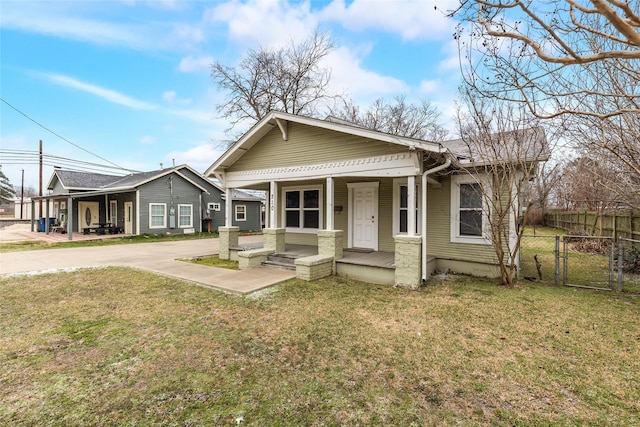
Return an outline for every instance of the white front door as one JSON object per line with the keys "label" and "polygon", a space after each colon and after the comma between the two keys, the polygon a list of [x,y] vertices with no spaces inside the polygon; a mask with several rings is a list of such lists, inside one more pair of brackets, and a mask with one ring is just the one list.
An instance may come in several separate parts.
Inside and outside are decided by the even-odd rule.
{"label": "white front door", "polygon": [[99,202],[78,202],[78,232],[82,232],[84,228],[94,227],[98,227],[99,223]]}
{"label": "white front door", "polygon": [[124,233],[127,234],[133,234],[133,203],[131,202],[125,202],[124,205]]}
{"label": "white front door", "polygon": [[352,247],[361,248],[378,249],[378,187],[377,183],[359,183],[350,185],[352,194],[351,203],[352,220],[351,223],[352,243]]}

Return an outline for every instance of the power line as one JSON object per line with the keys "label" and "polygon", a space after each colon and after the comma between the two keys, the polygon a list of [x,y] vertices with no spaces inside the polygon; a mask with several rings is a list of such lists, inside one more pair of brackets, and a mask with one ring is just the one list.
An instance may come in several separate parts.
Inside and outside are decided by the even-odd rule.
{"label": "power line", "polygon": [[108,163],[114,166],[115,168],[130,172],[135,172],[121,166],[90,151],[76,144],[45,126],[34,119],[8,102],[4,98],[0,97],[0,100],[8,106],[35,124],[66,142],[79,149]]}

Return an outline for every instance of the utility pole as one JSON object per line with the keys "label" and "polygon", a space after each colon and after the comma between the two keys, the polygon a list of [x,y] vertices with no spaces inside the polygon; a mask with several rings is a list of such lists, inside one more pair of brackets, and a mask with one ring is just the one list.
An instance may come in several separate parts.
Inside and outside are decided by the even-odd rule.
{"label": "utility pole", "polygon": [[[39,196],[42,197],[43,195],[43,155],[42,140],[40,140],[39,143]],[[43,217],[43,213],[42,200],[41,198],[39,201],[39,209],[40,217]]]}
{"label": "utility pole", "polygon": [[20,219],[23,219],[24,205],[24,167],[22,170],[21,193],[21,197],[20,210],[21,210],[20,215]]}

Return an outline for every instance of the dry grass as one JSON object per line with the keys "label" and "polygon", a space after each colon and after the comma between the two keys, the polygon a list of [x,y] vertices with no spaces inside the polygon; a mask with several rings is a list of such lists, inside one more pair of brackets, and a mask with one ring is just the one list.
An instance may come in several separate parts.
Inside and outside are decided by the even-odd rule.
{"label": "dry grass", "polygon": [[33,277],[16,277],[0,281],[0,425],[16,425],[448,425],[638,425],[640,421],[640,304],[633,296],[538,285],[505,289],[473,279],[443,280],[419,293],[333,278],[312,283],[293,281],[244,298],[223,294],[171,279],[121,267]]}

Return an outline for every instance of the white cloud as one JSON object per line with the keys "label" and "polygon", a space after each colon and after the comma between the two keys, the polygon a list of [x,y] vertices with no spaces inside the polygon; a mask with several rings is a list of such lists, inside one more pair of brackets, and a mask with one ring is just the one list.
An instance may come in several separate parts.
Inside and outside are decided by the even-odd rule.
{"label": "white cloud", "polygon": [[402,81],[393,77],[385,76],[361,67],[361,58],[357,56],[355,52],[345,47],[340,47],[331,52],[324,60],[324,64],[332,69],[331,80],[331,86],[333,91],[338,92],[348,91],[348,94],[356,100],[361,100],[368,102],[378,97],[393,94],[407,92],[408,86]]}
{"label": "white cloud", "polygon": [[205,38],[199,24],[189,25],[181,23],[149,20],[144,23],[128,24],[95,19],[87,16],[99,10],[100,2],[3,2],[0,17],[0,26],[8,28],[62,38],[83,41],[99,45],[117,45],[139,50],[171,50],[182,49],[203,42]]}
{"label": "white cloud", "polygon": [[196,146],[185,151],[173,151],[167,154],[164,159],[166,164],[173,164],[174,160],[176,165],[187,164],[196,170],[202,172],[208,168],[222,153],[222,151],[216,149],[213,144],[205,144]]}
{"label": "white cloud", "polygon": [[434,92],[438,91],[438,89],[442,88],[442,82],[438,80],[424,80],[420,82],[420,86],[419,88],[421,93],[426,94],[434,93]]}
{"label": "white cloud", "polygon": [[176,96],[176,92],[172,90],[168,91],[165,91],[163,94],[163,100],[168,102],[172,102],[175,100]]}
{"label": "white cloud", "polygon": [[220,4],[208,10],[205,14],[205,20],[215,23],[225,23],[228,27],[229,37],[240,44],[252,46],[258,44],[264,47],[282,46],[294,40],[302,40],[309,36],[319,24],[318,17],[310,12],[310,2],[304,2],[292,4],[284,0],[250,0],[244,3],[233,1]]}
{"label": "white cloud", "polygon": [[152,136],[148,135],[147,135],[143,137],[142,137],[140,141],[141,143],[146,145],[149,144],[153,144],[156,142],[156,138]]}
{"label": "white cloud", "polygon": [[355,0],[346,6],[344,0],[334,0],[321,12],[322,20],[339,22],[346,28],[357,31],[372,30],[380,30],[400,35],[405,40],[438,40],[451,35],[455,22],[445,16],[446,11],[453,8],[458,4],[457,0],[445,0],[437,2],[429,2],[422,0],[402,0],[373,2],[366,0]]}
{"label": "white cloud", "polygon": [[214,58],[211,56],[205,56],[195,57],[190,55],[182,58],[179,65],[178,70],[182,72],[193,72],[205,70],[208,70],[210,66],[214,61]]}
{"label": "white cloud", "polygon": [[68,76],[51,73],[42,73],[41,75],[45,77],[54,83],[60,85],[83,91],[97,96],[111,102],[129,107],[130,108],[141,110],[153,110],[157,108],[152,104],[141,101],[135,99],[110,89],[103,88],[89,83],[84,82]]}

